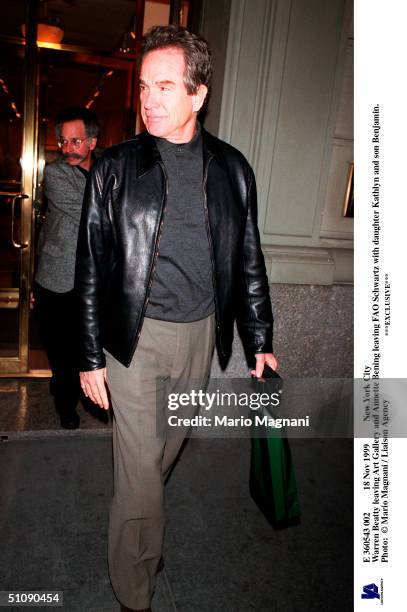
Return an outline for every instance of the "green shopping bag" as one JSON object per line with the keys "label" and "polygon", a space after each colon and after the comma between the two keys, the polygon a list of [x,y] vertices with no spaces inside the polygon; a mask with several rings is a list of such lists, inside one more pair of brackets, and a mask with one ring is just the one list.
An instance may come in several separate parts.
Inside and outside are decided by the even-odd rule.
{"label": "green shopping bag", "polygon": [[[283,528],[299,523],[300,509],[296,479],[288,439],[281,437],[281,431],[271,428],[266,428],[265,436],[260,438],[252,437],[251,443],[250,492],[253,499],[268,520],[275,529]],[[259,385],[264,389],[282,394],[283,381],[280,376],[266,365],[262,378],[253,380],[254,389],[259,390]]]}
{"label": "green shopping bag", "polygon": [[276,529],[298,524],[300,515],[300,507],[294,469],[289,444],[286,438],[272,436],[261,438],[251,438],[250,492],[253,499],[272,526]]}

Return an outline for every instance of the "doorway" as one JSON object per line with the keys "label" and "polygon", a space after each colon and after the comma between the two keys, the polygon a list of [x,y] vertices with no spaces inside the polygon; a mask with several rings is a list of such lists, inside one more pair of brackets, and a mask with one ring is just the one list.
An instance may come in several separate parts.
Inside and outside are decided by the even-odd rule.
{"label": "doorway", "polygon": [[36,247],[44,216],[43,173],[45,164],[52,162],[58,155],[54,118],[61,109],[71,106],[86,106],[97,113],[101,127],[98,149],[103,149],[132,136],[142,127],[137,120],[137,104],[136,61],[142,33],[154,24],[185,23],[187,18],[196,15],[191,9],[192,2],[163,0],[74,0],[27,0],[18,3],[13,0],[1,0],[0,9],[0,376],[50,376],[48,363],[37,328],[32,302],[30,298],[37,257]]}

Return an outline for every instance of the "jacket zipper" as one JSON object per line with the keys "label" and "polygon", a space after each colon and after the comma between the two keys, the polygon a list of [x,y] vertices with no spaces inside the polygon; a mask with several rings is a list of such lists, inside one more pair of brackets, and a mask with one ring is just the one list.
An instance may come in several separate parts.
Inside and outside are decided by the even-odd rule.
{"label": "jacket zipper", "polygon": [[218,309],[216,276],[215,269],[214,252],[212,238],[210,229],[209,218],[207,203],[207,197],[206,190],[208,174],[209,165],[214,155],[212,155],[208,160],[207,164],[206,164],[203,182],[203,193],[204,201],[203,199],[204,210],[206,225],[206,229],[208,240],[209,245],[212,268],[212,279],[214,294],[216,328],[219,334],[220,332],[219,313]]}
{"label": "jacket zipper", "polygon": [[153,280],[153,275],[155,270],[158,253],[158,249],[162,233],[162,230],[167,201],[168,191],[168,177],[163,163],[159,162],[165,178],[165,192],[163,199],[157,235],[154,250],[154,254],[152,263],[149,274],[147,289],[143,306],[140,316],[131,353],[131,360],[137,347],[137,344],[141,334],[141,327],[149,299]]}

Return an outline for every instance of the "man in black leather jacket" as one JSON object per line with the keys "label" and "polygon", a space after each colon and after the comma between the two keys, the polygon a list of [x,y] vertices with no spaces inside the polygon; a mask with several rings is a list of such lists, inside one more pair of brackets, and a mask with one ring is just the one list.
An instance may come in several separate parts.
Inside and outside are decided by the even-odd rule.
{"label": "man in black leather jacket", "polygon": [[257,229],[257,203],[253,170],[240,152],[206,132],[196,121],[209,90],[212,71],[210,52],[204,40],[177,26],[156,26],[143,39],[140,85],[141,113],[147,132],[108,150],[93,167],[85,196],[78,245],[76,279],[81,301],[82,338],[83,342],[81,384],[86,395],[106,410],[109,404],[106,388],[108,382],[114,413],[113,435],[115,487],[109,521],[109,570],[114,590],[124,610],[149,610],[162,549],[164,529],[163,484],[179,450],[186,431],[179,431],[177,435],[156,437],[156,419],[165,407],[156,399],[171,392],[184,392],[207,382],[215,339],[222,362],[230,356],[235,318],[239,323],[245,347],[256,364],[251,374],[261,377],[265,363],[275,369],[278,364],[272,352],[272,314],[267,277]]}

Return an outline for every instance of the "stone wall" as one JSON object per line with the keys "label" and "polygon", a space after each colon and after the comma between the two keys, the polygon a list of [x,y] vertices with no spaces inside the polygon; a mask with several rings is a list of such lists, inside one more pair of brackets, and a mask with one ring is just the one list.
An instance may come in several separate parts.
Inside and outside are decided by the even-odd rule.
{"label": "stone wall", "polygon": [[[314,285],[273,284],[271,288],[273,308],[275,320],[274,349],[280,363],[280,372],[283,377],[353,377],[353,287],[349,285],[318,286]],[[221,372],[216,356],[213,363],[212,377],[245,377],[248,371],[240,339],[236,336],[234,344],[232,357],[225,372]]]}

